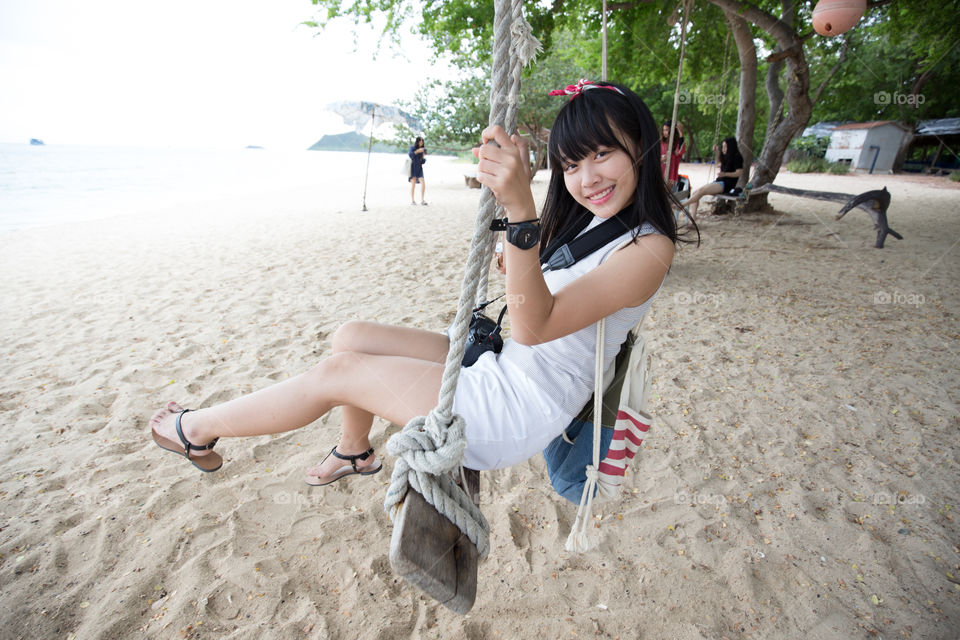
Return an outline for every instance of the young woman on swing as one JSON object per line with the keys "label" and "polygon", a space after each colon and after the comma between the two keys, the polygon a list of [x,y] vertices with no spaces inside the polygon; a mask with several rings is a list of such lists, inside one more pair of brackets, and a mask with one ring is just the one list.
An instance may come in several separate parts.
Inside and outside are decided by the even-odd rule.
{"label": "young woman on swing", "polygon": [[[605,360],[611,363],[627,333],[644,316],[673,259],[677,232],[660,168],[659,132],[647,107],[638,96],[624,86],[582,81],[552,94],[570,95],[551,129],[549,148],[552,173],[542,219],[538,219],[531,188],[527,145],[498,126],[485,129],[481,151],[477,178],[491,189],[508,215],[506,288],[512,335],[500,353],[487,352],[460,374],[453,410],[465,419],[467,444],[463,465],[480,470],[511,466],[538,453],[569,424],[593,393],[596,323],[606,316]],[[400,425],[429,412],[437,402],[449,339],[442,333],[356,321],[345,324],[333,335],[331,355],[306,372],[260,391],[193,412],[171,402],[149,420],[154,440],[160,447],[188,457],[202,471],[216,471],[223,461],[212,449],[218,438],[279,433],[308,425],[338,405],[344,410],[340,441],[319,464],[306,470],[307,484],[326,485],[348,475],[377,473],[381,467],[368,438],[375,415]],[[540,256],[551,241],[565,241],[615,215],[623,227],[622,235],[569,268],[541,273]],[[633,238],[631,243],[614,252],[623,241]]]}
{"label": "young woman on swing", "polygon": [[685,209],[688,220],[687,224],[688,228],[694,224],[700,199],[707,195],[731,194],[743,172],[743,159],[738,149],[736,137],[728,137],[722,141],[721,146],[717,153],[716,161],[720,168],[715,181],[707,184],[693,192],[690,197],[680,203]]}

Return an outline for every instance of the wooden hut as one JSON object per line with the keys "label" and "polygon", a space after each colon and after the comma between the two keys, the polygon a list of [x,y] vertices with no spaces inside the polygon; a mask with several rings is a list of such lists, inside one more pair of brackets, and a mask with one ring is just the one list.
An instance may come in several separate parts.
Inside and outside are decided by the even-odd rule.
{"label": "wooden hut", "polygon": [[898,152],[911,131],[898,121],[874,121],[875,122],[845,124],[835,127],[832,132],[830,142],[825,155],[826,159],[833,162],[848,162],[853,170],[865,171],[871,173],[892,173]]}

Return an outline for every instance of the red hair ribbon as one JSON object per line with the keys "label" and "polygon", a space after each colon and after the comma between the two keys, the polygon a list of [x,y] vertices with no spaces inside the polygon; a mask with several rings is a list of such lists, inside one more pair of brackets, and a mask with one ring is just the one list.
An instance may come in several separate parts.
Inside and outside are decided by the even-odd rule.
{"label": "red hair ribbon", "polygon": [[547,95],[554,96],[569,95],[571,100],[579,95],[584,91],[590,89],[599,88],[612,90],[623,95],[622,91],[616,87],[608,85],[599,85],[582,77],[576,84],[568,85],[562,89],[552,90]]}

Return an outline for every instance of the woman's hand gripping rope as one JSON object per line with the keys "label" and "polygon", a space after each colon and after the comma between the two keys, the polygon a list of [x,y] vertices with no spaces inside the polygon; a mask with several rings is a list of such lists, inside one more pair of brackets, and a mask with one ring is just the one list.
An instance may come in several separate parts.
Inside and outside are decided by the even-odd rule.
{"label": "woman's hand gripping rope", "polygon": [[483,143],[478,152],[479,163],[477,173],[477,180],[489,188],[506,212],[510,221],[522,221],[536,218],[536,208],[530,187],[531,173],[529,158],[529,144],[516,134],[509,136],[501,126],[494,125],[485,129],[482,134]]}

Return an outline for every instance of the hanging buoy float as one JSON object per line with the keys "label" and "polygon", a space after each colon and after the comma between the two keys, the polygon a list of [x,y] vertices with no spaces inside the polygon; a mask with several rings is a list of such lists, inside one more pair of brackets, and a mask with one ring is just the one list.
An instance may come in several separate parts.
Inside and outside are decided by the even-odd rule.
{"label": "hanging buoy float", "polygon": [[812,16],[813,26],[817,33],[824,36],[834,36],[844,33],[857,24],[866,9],[866,0],[820,0],[814,9]]}

